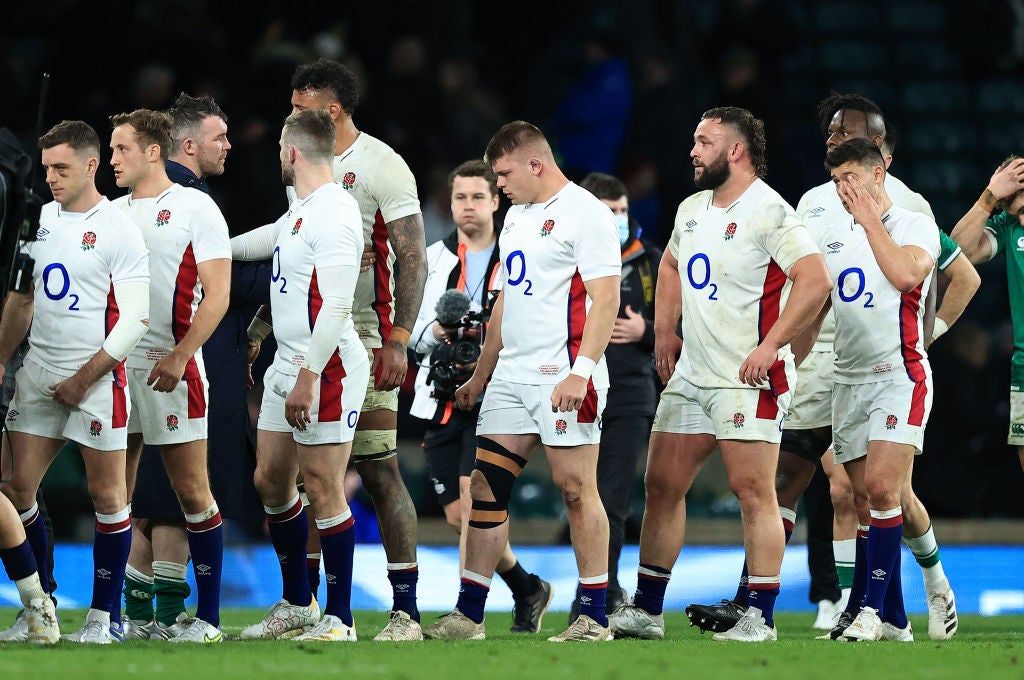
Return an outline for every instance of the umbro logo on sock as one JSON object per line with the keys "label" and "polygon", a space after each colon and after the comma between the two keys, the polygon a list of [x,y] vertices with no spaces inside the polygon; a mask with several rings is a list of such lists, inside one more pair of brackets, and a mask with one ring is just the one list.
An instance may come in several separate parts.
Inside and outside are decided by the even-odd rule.
{"label": "umbro logo on sock", "polygon": [[874,578],[879,579],[883,579],[888,573],[884,570],[879,568],[871,572]]}
{"label": "umbro logo on sock", "polygon": [[96,569],[96,574],[101,578],[105,580],[110,580],[110,576],[112,572],[104,568]]}
{"label": "umbro logo on sock", "polygon": [[337,580],[336,576],[332,574],[326,574],[326,580],[327,584],[335,584]]}
{"label": "umbro logo on sock", "polygon": [[212,567],[208,565],[202,564],[198,564],[194,567],[199,575],[209,575],[209,573],[212,569]]}

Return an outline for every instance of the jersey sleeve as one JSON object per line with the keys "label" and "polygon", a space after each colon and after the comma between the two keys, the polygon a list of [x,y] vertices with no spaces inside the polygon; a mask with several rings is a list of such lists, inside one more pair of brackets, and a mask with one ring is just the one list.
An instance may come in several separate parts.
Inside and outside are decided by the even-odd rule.
{"label": "jersey sleeve", "polygon": [[766,251],[781,269],[788,274],[791,267],[800,259],[808,255],[821,252],[809,232],[797,218],[795,212],[786,205],[779,203],[767,203],[751,220],[756,232],[761,237]]}
{"label": "jersey sleeve", "polygon": [[939,271],[945,270],[962,252],[960,246],[950,237],[944,232],[940,230],[939,234],[940,246],[940,254],[937,263]]}
{"label": "jersey sleeve", "polygon": [[985,229],[993,233],[996,237],[992,255],[994,257],[1002,246],[1004,235],[1007,229],[1012,227],[1014,218],[1004,211],[996,215],[991,216],[986,220]]}
{"label": "jersey sleeve", "polygon": [[909,223],[898,245],[905,246],[916,246],[927,252],[935,264],[939,261],[940,249],[939,230],[935,222],[921,213],[913,213],[914,220]]}
{"label": "jersey sleeve", "polygon": [[421,210],[414,176],[407,164],[397,153],[385,155],[376,170],[376,197],[384,224],[412,215],[419,214]]}
{"label": "jersey sleeve", "polygon": [[910,192],[902,206],[912,212],[921,214],[926,216],[933,221],[935,221],[934,214],[927,200],[921,194],[914,192]]}
{"label": "jersey sleeve", "polygon": [[111,282],[115,284],[133,281],[148,282],[150,278],[149,272],[148,253],[144,240],[137,226],[121,213],[117,211],[122,217],[121,225],[113,245],[109,252],[108,261],[110,272]]}
{"label": "jersey sleeve", "polygon": [[232,259],[229,231],[225,220],[219,208],[209,196],[200,193],[197,199],[197,208],[190,223],[192,232],[191,239],[196,262],[200,263],[215,259]]}
{"label": "jersey sleeve", "polygon": [[573,252],[578,271],[584,282],[594,279],[610,276],[619,276],[621,272],[621,249],[618,239],[618,233],[611,211],[596,205],[587,211],[586,216],[580,223],[583,231],[577,234],[573,246]]}

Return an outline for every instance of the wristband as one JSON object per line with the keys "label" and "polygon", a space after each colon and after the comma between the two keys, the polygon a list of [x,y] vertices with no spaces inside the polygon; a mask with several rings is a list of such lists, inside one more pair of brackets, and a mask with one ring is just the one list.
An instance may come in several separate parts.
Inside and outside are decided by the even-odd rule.
{"label": "wristband", "polygon": [[937,339],[949,330],[949,325],[940,317],[936,316],[934,320],[932,338],[933,341]]}
{"label": "wristband", "polygon": [[397,342],[407,346],[411,336],[411,332],[404,328],[395,326],[392,330],[388,339],[388,342]]}
{"label": "wristband", "polygon": [[258,345],[264,340],[273,332],[273,326],[257,316],[253,318],[247,330],[247,335],[250,341],[255,341]]}
{"label": "wristband", "polygon": [[590,379],[597,362],[583,355],[578,355],[571,369],[570,374],[579,376],[586,380]]}

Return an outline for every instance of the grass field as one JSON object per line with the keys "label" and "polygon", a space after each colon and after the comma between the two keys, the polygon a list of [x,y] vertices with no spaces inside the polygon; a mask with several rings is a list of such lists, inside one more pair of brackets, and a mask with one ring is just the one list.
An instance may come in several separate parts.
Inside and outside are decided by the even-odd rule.
{"label": "grass field", "polygon": [[[371,638],[387,621],[382,612],[356,612],[361,640],[354,644],[303,644],[284,641],[231,641],[208,647],[177,646],[161,642],[135,641],[109,647],[91,647],[62,642],[50,649],[18,644],[0,645],[0,675],[4,678],[84,678],[144,676],[154,678],[214,679],[296,677],[387,678],[393,680],[432,678],[478,677],[484,680],[544,678],[638,680],[649,678],[784,678],[867,679],[1024,678],[1024,617],[961,616],[960,632],[951,642],[928,641],[925,617],[911,617],[919,640],[915,643],[844,644],[814,640],[810,613],[777,615],[780,639],[777,643],[750,645],[716,642],[689,626],[683,614],[667,615],[668,636],[661,642],[627,640],[581,645],[554,645],[545,638],[565,628],[565,612],[552,612],[545,618],[543,635],[526,636],[507,633],[512,616],[498,612],[488,617],[488,640],[478,642],[373,643]],[[242,626],[257,620],[262,611],[238,608],[224,612],[224,631],[236,635]],[[62,612],[62,627],[65,632],[78,628],[85,611]],[[0,622],[12,621],[15,610],[0,610]]]}

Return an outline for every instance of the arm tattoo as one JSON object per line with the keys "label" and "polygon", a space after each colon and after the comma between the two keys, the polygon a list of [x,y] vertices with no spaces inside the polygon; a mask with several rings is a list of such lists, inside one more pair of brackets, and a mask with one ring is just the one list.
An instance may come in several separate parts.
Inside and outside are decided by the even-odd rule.
{"label": "arm tattoo", "polygon": [[386,223],[389,238],[397,260],[397,274],[395,284],[394,300],[395,310],[394,326],[412,329],[420,308],[427,273],[424,230],[421,214],[415,214]]}

